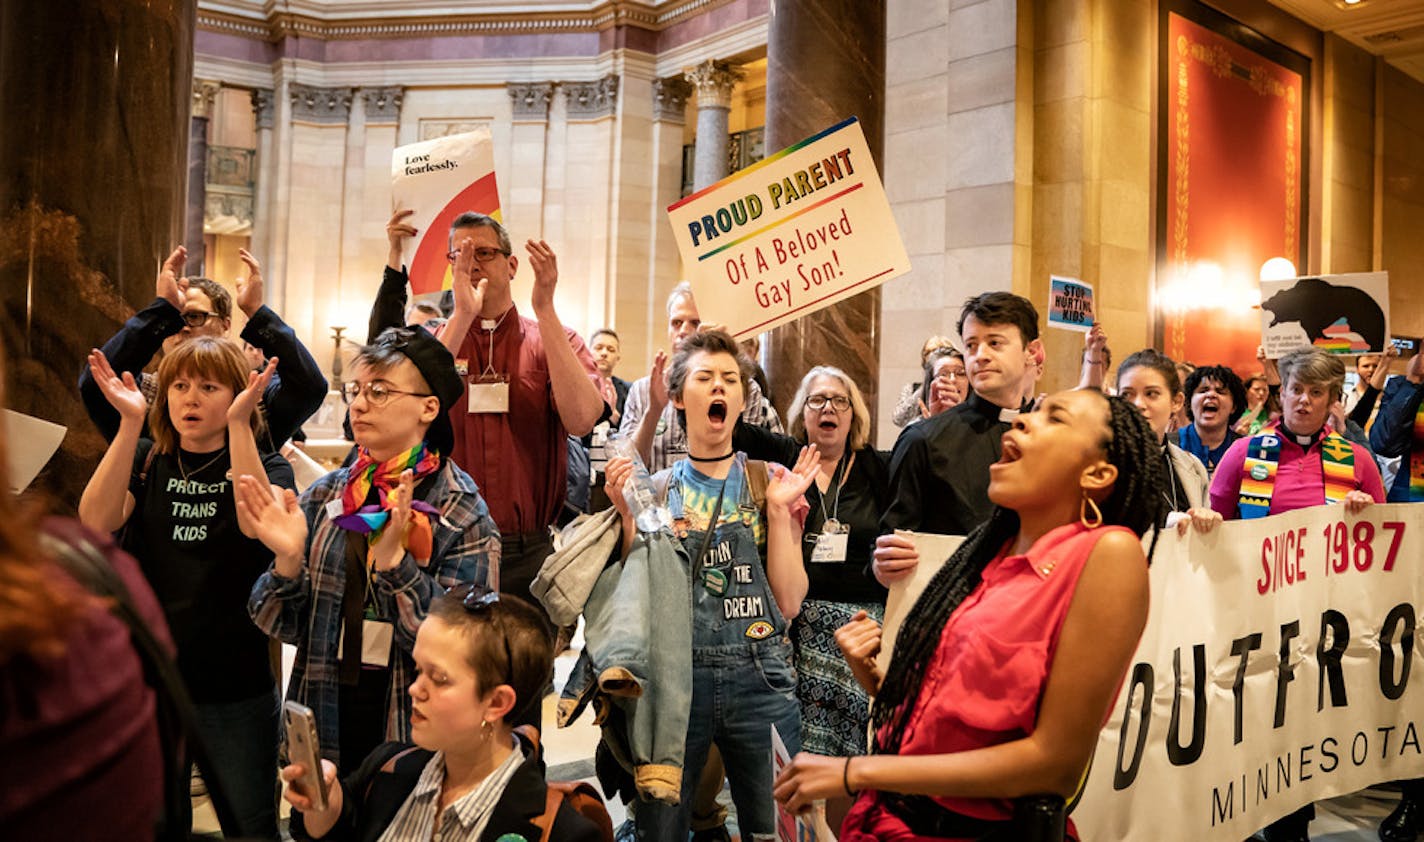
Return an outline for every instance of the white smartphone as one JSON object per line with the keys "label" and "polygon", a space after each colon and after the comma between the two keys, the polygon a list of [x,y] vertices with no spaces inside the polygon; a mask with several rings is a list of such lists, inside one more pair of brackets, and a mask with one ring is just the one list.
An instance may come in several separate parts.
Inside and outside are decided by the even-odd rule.
{"label": "white smartphone", "polygon": [[328,794],[322,766],[314,714],[308,707],[294,701],[286,701],[283,706],[286,730],[288,761],[293,764],[301,764],[306,770],[305,774],[293,783],[299,783],[303,792],[308,794],[317,810],[326,810]]}

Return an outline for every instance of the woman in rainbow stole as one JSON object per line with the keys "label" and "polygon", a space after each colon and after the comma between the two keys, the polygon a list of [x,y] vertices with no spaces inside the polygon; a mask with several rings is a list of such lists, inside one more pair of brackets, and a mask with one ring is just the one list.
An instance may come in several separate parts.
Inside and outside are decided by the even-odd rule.
{"label": "woman in rainbow stole", "polygon": [[[1368,448],[1348,441],[1327,424],[1331,408],[1342,397],[1345,369],[1340,359],[1315,348],[1293,352],[1280,359],[1282,413],[1277,423],[1248,438],[1235,441],[1219,462],[1210,489],[1211,507],[1226,519],[1252,519],[1322,504],[1343,503],[1349,513],[1357,513],[1373,502],[1384,502],[1385,497],[1380,473]],[[1308,839],[1308,824],[1315,811],[1311,804],[1269,825],[1264,832],[1268,842],[1303,842]]]}

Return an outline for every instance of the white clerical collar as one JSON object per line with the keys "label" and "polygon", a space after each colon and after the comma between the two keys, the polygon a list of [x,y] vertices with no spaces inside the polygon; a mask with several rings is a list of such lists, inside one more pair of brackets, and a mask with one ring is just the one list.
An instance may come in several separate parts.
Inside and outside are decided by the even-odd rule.
{"label": "white clerical collar", "polygon": [[1006,423],[1011,423],[1021,414],[1020,410],[1013,409],[999,408],[998,421]]}

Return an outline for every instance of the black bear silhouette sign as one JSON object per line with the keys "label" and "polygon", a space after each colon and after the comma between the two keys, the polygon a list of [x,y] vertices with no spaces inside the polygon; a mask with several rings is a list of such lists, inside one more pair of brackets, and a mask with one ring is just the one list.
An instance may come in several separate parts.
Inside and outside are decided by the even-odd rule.
{"label": "black bear silhouette sign", "polygon": [[1354,286],[1337,285],[1320,278],[1302,278],[1293,285],[1274,294],[1261,305],[1273,315],[1269,327],[1294,322],[1300,324],[1312,345],[1324,344],[1335,338],[1326,334],[1326,329],[1336,325],[1360,336],[1372,350],[1382,350],[1387,337],[1385,314],[1379,305],[1366,291]]}

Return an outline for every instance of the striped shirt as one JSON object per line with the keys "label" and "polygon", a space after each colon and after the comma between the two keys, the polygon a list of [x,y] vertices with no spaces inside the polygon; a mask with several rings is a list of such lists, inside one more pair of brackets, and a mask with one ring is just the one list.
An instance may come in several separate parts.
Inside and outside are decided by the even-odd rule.
{"label": "striped shirt", "polygon": [[[273,638],[298,647],[287,696],[309,707],[316,713],[322,755],[339,765],[339,664],[347,532],[336,526],[325,510],[330,501],[340,499],[348,478],[348,469],[342,467],[310,485],[299,500],[308,525],[307,556],[297,578],[283,579],[272,566],[255,582],[247,608],[256,625]],[[408,553],[393,570],[373,574],[372,587],[378,617],[394,625],[384,740],[409,742],[410,697],[406,691],[414,676],[412,652],[416,633],[433,597],[458,584],[475,582],[497,589],[501,544],[499,533],[472,478],[447,459],[427,487],[416,492],[441,512],[438,520],[432,517],[433,551],[427,566],[421,567]],[[362,758],[346,758],[347,765],[358,764]]]}
{"label": "striped shirt", "polygon": [[459,798],[437,816],[446,771],[443,752],[436,752],[427,763],[416,785],[380,838],[379,842],[465,842],[479,839],[510,780],[525,758],[521,743],[515,737],[512,751],[500,765],[472,790]]}

